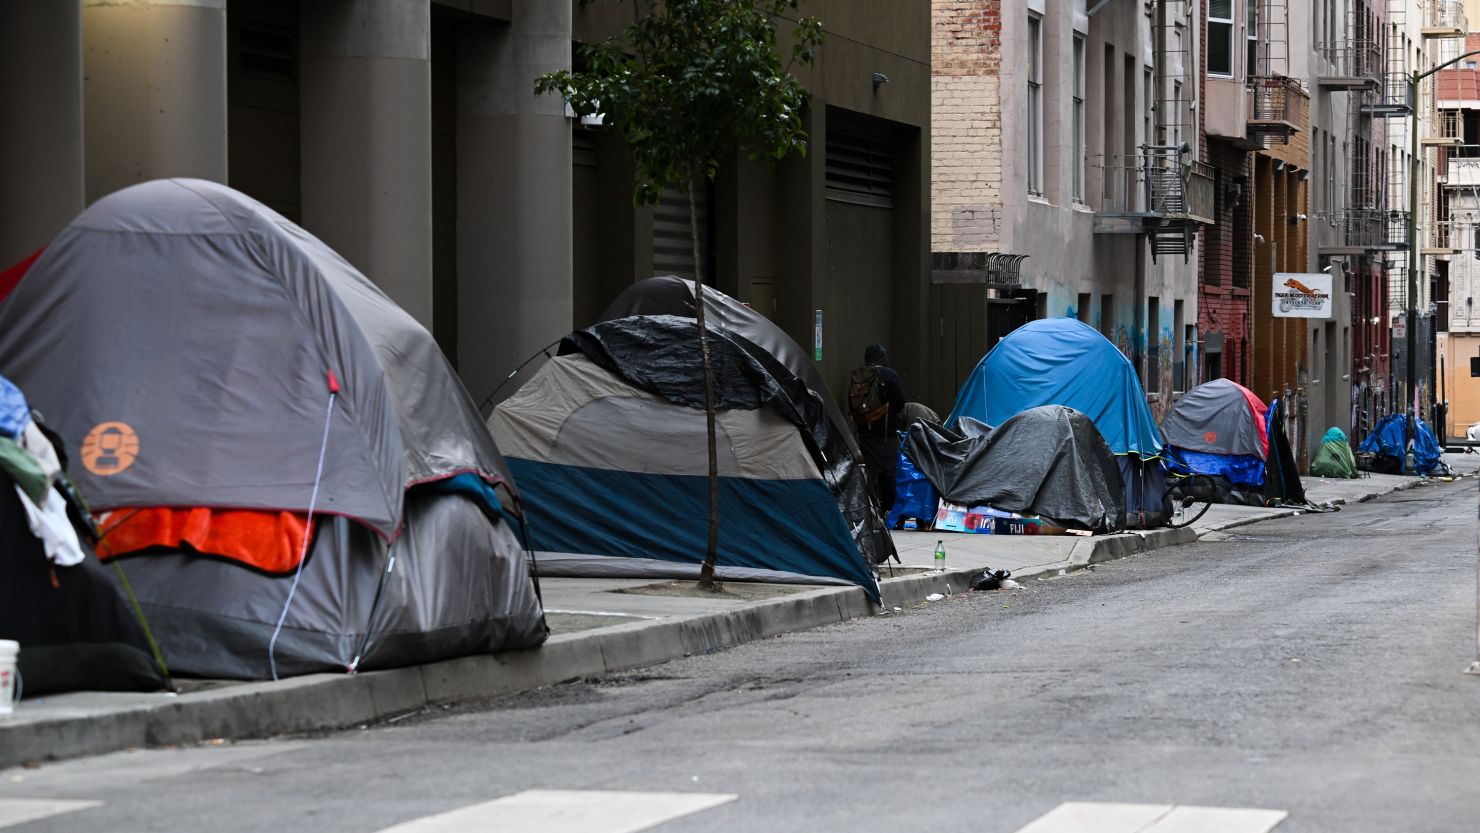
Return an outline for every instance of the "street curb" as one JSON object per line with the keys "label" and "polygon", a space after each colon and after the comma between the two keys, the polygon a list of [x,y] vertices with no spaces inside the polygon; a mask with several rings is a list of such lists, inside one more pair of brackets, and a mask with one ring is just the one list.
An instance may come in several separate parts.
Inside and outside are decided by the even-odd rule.
{"label": "street curb", "polygon": [[[917,605],[932,593],[963,593],[978,570],[957,568],[882,579],[880,583],[883,607],[875,608],[860,587],[827,587],[747,604],[723,612],[621,624],[551,637],[542,647],[493,655],[477,655],[404,668],[353,674],[321,674],[175,695],[156,703],[126,706],[105,713],[27,720],[21,712],[0,724],[0,768],[100,754],[134,748],[197,743],[215,739],[237,740],[337,730],[377,721],[437,705],[504,695],[657,663]],[[1013,575],[1022,581],[1166,547],[1195,542],[1201,535],[1189,526],[1089,537],[1076,541],[1067,561],[1030,567]],[[1296,514],[1291,512],[1232,521],[1201,534]],[[1359,498],[1359,503],[1419,485],[1416,481]]]}

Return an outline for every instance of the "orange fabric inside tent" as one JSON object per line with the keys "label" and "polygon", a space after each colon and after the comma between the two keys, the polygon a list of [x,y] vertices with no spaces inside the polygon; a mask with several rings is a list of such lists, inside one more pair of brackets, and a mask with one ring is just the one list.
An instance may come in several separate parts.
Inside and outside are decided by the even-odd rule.
{"label": "orange fabric inside tent", "polygon": [[286,511],[219,509],[202,507],[184,508],[149,507],[116,510],[98,517],[102,538],[97,550],[100,558],[110,558],[151,548],[178,549],[188,548],[200,553],[227,558],[268,573],[286,573],[295,570],[304,551],[304,542],[312,533],[306,515]]}

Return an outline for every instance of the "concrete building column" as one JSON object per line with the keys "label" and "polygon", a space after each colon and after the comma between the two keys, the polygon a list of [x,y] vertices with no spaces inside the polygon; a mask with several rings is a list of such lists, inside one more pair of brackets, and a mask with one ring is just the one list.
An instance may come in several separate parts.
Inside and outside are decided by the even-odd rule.
{"label": "concrete building column", "polygon": [[0,131],[0,270],[9,267],[48,242],[84,207],[81,31],[81,6],[75,1],[10,3],[0,9],[0,77],[11,82],[0,85],[0,108],[12,128]]}
{"label": "concrete building column", "polygon": [[82,13],[86,154],[86,198],[88,203],[130,184],[165,177],[195,177],[225,183],[227,170],[226,0],[84,0]]}
{"label": "concrete building column", "polygon": [[432,162],[430,4],[425,0],[317,0],[301,5],[302,68],[301,83],[302,216],[304,226],[334,248],[425,327],[432,327]]}
{"label": "concrete building column", "polygon": [[[571,67],[572,3],[543,0],[513,0],[513,25],[462,26],[458,43],[457,167],[458,171],[458,369],[475,400],[482,401],[510,371],[573,328],[573,243],[571,126],[559,95],[535,96],[534,81],[542,73]],[[505,398],[517,385],[508,385],[499,394]]]}

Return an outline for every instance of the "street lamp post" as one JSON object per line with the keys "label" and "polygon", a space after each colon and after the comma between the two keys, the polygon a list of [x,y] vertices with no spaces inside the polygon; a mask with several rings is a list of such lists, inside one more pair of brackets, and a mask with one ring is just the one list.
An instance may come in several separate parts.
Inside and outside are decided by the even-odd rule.
{"label": "street lamp post", "polygon": [[1407,219],[1408,270],[1407,291],[1405,300],[1407,356],[1407,387],[1405,391],[1404,410],[1412,403],[1414,409],[1413,418],[1417,419],[1416,349],[1417,345],[1417,320],[1416,301],[1418,293],[1418,269],[1417,213],[1419,206],[1419,181],[1421,170],[1419,151],[1419,113],[1420,107],[1419,84],[1426,78],[1468,57],[1480,55],[1480,50],[1473,50],[1439,64],[1424,72],[1415,72],[1410,76],[1408,93],[1412,109],[1410,120],[1410,152],[1409,215]]}

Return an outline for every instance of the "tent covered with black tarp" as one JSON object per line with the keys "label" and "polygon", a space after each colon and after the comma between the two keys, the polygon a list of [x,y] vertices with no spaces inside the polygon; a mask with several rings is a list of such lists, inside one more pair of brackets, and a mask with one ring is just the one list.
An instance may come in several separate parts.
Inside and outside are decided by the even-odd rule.
{"label": "tent covered with black tarp", "polygon": [[[704,383],[694,320],[677,316],[655,315],[614,319],[571,334],[563,341],[559,354],[494,411],[489,423],[528,502],[530,539],[545,575],[695,578],[706,553],[708,494]],[[786,369],[772,354],[740,335],[711,325],[708,334],[714,379],[719,490],[719,531],[716,575],[722,579],[857,584],[879,601],[873,566],[893,554],[892,543],[868,500],[856,467],[841,481],[830,478],[839,463],[822,451],[846,448],[822,407],[822,395]]]}
{"label": "tent covered with black tarp", "polygon": [[987,424],[1002,425],[1012,416],[1039,405],[1063,405],[1088,415],[1116,458],[1124,490],[1127,527],[1145,528],[1159,525],[1171,517],[1160,437],[1135,368],[1122,352],[1095,329],[1073,318],[1037,319],[1009,333],[979,362],[961,388],[945,425],[954,426],[961,417],[970,417]]}
{"label": "tent covered with black tarp", "polygon": [[1100,532],[1117,531],[1124,526],[1125,501],[1120,469],[1111,450],[1088,416],[1070,408],[1053,405],[1032,408],[1015,415],[995,429],[968,417],[959,418],[955,431],[928,422],[916,421],[905,442],[905,452],[947,501],[964,505],[988,505],[999,510],[1040,516],[1068,528]]}

